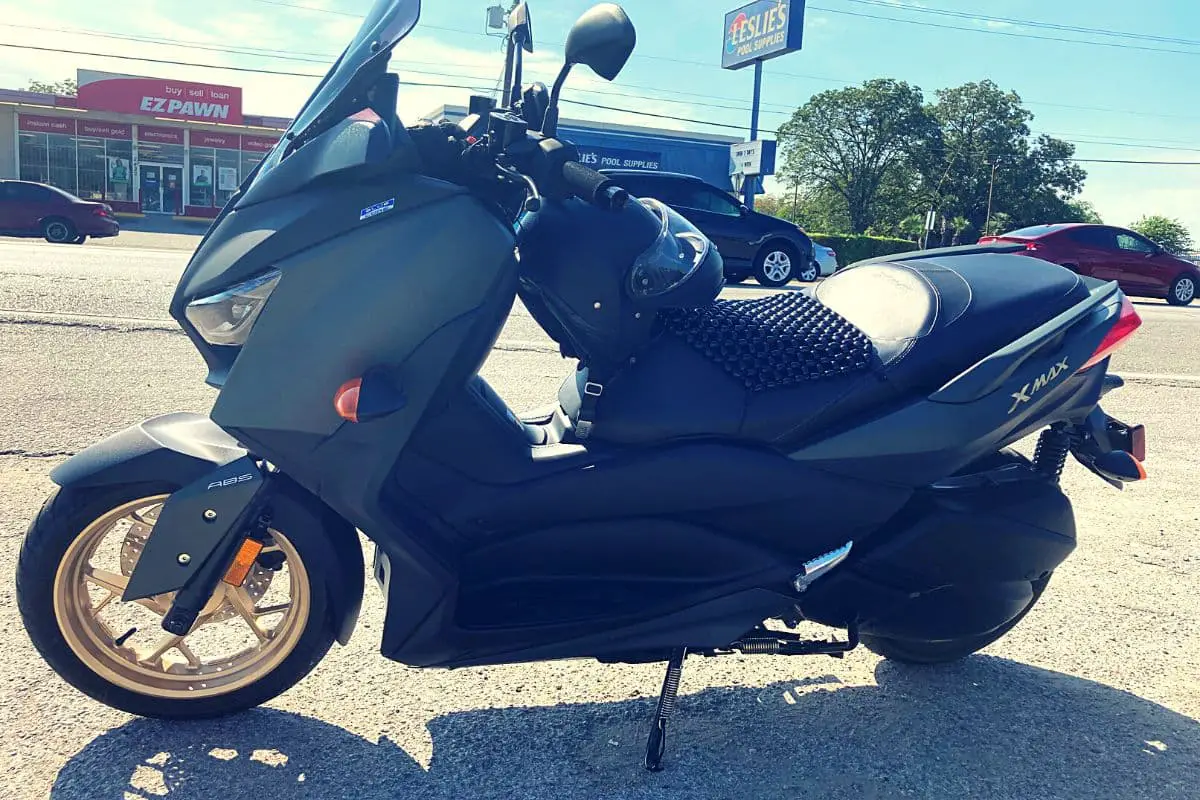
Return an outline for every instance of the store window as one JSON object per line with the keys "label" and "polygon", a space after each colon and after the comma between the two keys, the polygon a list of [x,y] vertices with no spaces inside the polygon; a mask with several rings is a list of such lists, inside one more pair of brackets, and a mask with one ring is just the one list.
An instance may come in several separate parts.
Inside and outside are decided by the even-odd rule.
{"label": "store window", "polygon": [[106,153],[107,171],[105,199],[109,201],[126,202],[133,202],[132,157],[132,142],[128,140],[110,140],[106,140]]}
{"label": "store window", "polygon": [[175,164],[182,165],[184,161],[184,147],[180,144],[167,144],[156,142],[138,141],[137,146],[138,158],[139,162],[150,162],[164,164]]}
{"label": "store window", "polygon": [[74,137],[69,135],[55,134],[47,134],[49,184],[77,195],[78,186],[77,179],[77,156]]}
{"label": "store window", "polygon": [[210,147],[190,147],[191,184],[190,189],[190,205],[201,207],[213,207],[215,196],[215,149]]}
{"label": "store window", "polygon": [[81,138],[77,139],[78,157],[78,196],[86,200],[99,201],[104,199],[107,164],[105,157],[105,140],[98,138]]}
{"label": "store window", "polygon": [[216,150],[216,206],[223,207],[229,200],[240,183],[238,174],[240,155],[237,150],[223,149]]}
{"label": "store window", "polygon": [[42,183],[47,183],[49,179],[47,134],[42,133],[22,132],[19,136],[19,155],[20,167],[19,174],[21,180]]}
{"label": "store window", "polygon": [[264,158],[267,153],[257,152],[243,151],[241,155],[241,175],[240,180],[244,180]]}

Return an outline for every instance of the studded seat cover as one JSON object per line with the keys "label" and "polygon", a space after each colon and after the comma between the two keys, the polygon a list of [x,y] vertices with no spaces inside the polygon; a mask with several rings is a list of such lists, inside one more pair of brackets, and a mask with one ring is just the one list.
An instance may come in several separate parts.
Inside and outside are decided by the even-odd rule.
{"label": "studded seat cover", "polygon": [[667,331],[679,337],[705,357],[739,380],[752,392],[797,386],[804,383],[865,370],[871,365],[874,349],[871,340],[850,322],[806,294],[796,292],[749,300],[718,300],[704,308],[662,311],[659,316]]}

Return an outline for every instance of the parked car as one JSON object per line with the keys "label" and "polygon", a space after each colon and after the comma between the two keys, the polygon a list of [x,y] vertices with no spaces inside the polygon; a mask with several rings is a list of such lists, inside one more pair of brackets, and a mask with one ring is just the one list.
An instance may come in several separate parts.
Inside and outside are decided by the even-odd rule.
{"label": "parked car", "polygon": [[107,204],[83,200],[70,193],[52,186],[26,181],[0,180],[0,235],[22,237],[41,237],[52,243],[82,243],[89,237],[101,238],[118,236],[120,225],[113,215],[113,209]]}
{"label": "parked car", "polygon": [[838,268],[837,254],[835,250],[815,242],[813,244],[814,262],[817,264],[819,276],[824,277],[832,275]]}
{"label": "parked car", "polygon": [[1165,299],[1173,305],[1187,306],[1195,299],[1200,288],[1200,268],[1195,264],[1169,253],[1159,245],[1136,232],[1112,226],[1070,223],[1041,225],[1024,228],[997,236],[984,237],[979,243],[1017,242],[1026,243],[1026,254],[1059,264],[1080,274],[1104,280],[1116,280],[1125,294]]}
{"label": "parked car", "polygon": [[783,286],[795,277],[806,282],[816,280],[820,272],[813,259],[813,243],[799,226],[777,218],[751,211],[726,191],[690,175],[640,170],[601,170],[634,196],[655,198],[671,206],[698,228],[715,244],[724,261],[727,280],[736,282],[753,275],[760,284],[770,287]]}

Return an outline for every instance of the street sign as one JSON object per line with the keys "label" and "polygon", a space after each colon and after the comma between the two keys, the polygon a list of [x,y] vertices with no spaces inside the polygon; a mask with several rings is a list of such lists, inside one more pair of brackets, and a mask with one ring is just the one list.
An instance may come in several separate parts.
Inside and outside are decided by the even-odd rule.
{"label": "street sign", "polygon": [[774,175],[776,166],[776,160],[777,142],[768,140],[758,140],[754,141],[738,143],[730,146],[731,156],[734,166],[735,173],[747,176]]}
{"label": "street sign", "polygon": [[797,51],[801,49],[803,36],[804,0],[756,0],[725,15],[725,31],[722,67],[726,69],[739,69],[752,63],[763,61]]}

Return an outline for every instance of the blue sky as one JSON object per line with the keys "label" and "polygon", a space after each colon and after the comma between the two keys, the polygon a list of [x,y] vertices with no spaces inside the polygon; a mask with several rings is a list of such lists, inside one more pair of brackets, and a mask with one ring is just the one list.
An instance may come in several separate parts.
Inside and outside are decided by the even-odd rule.
{"label": "blue sky", "polygon": [[[932,96],[935,89],[987,77],[1019,93],[1036,116],[1032,127],[1078,143],[1079,158],[1200,162],[1200,4],[1178,1],[1135,4],[1113,0],[995,0],[986,4],[933,0],[815,0],[807,11],[804,51],[766,63],[762,125],[769,132],[815,92],[881,76],[907,80]],[[23,6],[8,3],[0,25],[0,42],[279,71],[318,73],[350,36],[369,0],[125,0],[111,5],[82,0],[43,0]],[[735,131],[681,121],[697,119],[747,126],[752,72],[719,69],[724,15],[738,0],[626,0],[623,4],[640,31],[637,55],[613,85],[580,71],[567,86],[566,98],[672,116],[668,121],[566,105],[563,116],[739,134]],[[498,0],[425,0],[421,26],[397,53],[398,67],[411,81],[491,86],[501,68],[500,41],[483,36],[484,7]],[[316,79],[0,48],[0,86],[19,89],[31,79],[60,79],[80,67],[244,86],[247,112],[289,116],[310,90]],[[1090,174],[1083,197],[1094,202],[1108,223],[1127,224],[1144,212],[1180,217],[1200,240],[1200,166],[1085,165]],[[530,0],[537,49],[529,76],[551,81],[569,23],[592,3],[587,0]],[[465,103],[468,91],[407,86],[402,92],[403,115],[410,119],[442,103]],[[1163,40],[1127,40],[971,18],[975,14],[1156,36]],[[1120,47],[1038,40],[1005,33],[1110,42]],[[226,48],[282,51],[252,55],[220,52]],[[907,23],[903,20],[966,28],[959,31]],[[950,10],[964,17],[933,15],[928,10]]]}

